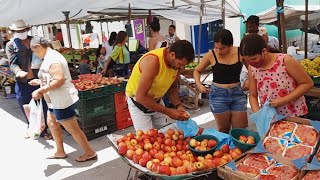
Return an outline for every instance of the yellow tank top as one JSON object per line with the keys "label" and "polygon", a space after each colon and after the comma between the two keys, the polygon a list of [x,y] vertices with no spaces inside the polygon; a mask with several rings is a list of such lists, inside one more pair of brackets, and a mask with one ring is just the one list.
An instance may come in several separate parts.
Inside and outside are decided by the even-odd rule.
{"label": "yellow tank top", "polygon": [[126,89],[126,95],[130,97],[135,97],[139,82],[141,76],[140,67],[140,62],[145,56],[152,55],[157,57],[159,61],[160,66],[158,75],[153,79],[152,85],[148,93],[154,95],[154,98],[158,98],[163,97],[177,77],[178,70],[175,70],[169,67],[165,64],[166,48],[160,48],[149,52],[142,56],[135,65],[133,69],[130,77],[127,84]]}

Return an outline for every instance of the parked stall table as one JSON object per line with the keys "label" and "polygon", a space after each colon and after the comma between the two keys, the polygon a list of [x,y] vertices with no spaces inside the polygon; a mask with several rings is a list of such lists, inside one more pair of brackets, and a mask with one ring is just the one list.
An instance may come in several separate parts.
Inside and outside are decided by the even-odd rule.
{"label": "parked stall table", "polygon": [[14,80],[14,76],[13,73],[9,70],[4,69],[5,67],[0,66],[0,84],[2,88],[4,93],[4,97],[8,96],[7,95],[5,88],[5,82],[9,81],[8,80],[12,81],[16,81]]}

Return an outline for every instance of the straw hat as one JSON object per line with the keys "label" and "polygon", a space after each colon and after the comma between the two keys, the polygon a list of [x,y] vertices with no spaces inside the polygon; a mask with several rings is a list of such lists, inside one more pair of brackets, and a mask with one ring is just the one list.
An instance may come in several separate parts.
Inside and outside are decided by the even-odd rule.
{"label": "straw hat", "polygon": [[24,30],[25,29],[30,28],[30,26],[24,22],[25,21],[21,19],[19,20],[13,21],[11,25],[12,26],[9,26],[10,29],[14,31]]}

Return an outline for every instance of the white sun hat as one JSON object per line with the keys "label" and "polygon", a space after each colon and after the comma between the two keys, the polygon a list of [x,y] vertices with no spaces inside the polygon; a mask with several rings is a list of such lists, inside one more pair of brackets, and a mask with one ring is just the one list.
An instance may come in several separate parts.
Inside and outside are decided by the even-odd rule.
{"label": "white sun hat", "polygon": [[11,25],[10,27],[9,25],[10,30],[16,31],[23,30],[31,27],[23,21],[25,20],[20,19],[19,20],[13,21]]}

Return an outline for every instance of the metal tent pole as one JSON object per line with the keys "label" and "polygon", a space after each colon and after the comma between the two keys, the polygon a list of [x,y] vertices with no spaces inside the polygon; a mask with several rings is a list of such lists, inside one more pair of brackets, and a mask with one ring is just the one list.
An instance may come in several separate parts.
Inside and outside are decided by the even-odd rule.
{"label": "metal tent pole", "polygon": [[284,0],[277,0],[277,5],[278,21],[278,28],[280,28],[280,33],[281,37],[280,38],[282,46],[282,52],[285,53],[286,53],[287,50],[286,37],[284,23],[285,23],[284,8]]}
{"label": "metal tent pole", "polygon": [[100,15],[99,20],[100,18],[100,23],[101,37],[101,44],[103,44],[103,37],[104,37],[102,25],[102,19]]}
{"label": "metal tent pole", "polygon": [[304,42],[305,40],[304,45],[305,46],[304,49],[305,53],[304,54],[304,58],[307,59],[308,45],[308,0],[305,0],[305,20],[304,25],[305,37]]}
{"label": "metal tent pole", "polygon": [[225,29],[225,0],[222,0],[222,5],[221,3],[222,9],[222,17],[223,25],[223,29]]}
{"label": "metal tent pole", "polygon": [[76,70],[76,63],[74,54],[72,46],[71,38],[70,27],[70,21],[69,17],[70,11],[62,11],[62,12],[65,16],[66,20],[66,24],[67,28],[68,38],[69,46],[71,51],[72,57],[73,65],[75,72],[76,73],[77,73]]}
{"label": "metal tent pole", "polygon": [[200,55],[201,43],[202,27],[202,20],[204,9],[204,0],[201,0],[200,11],[200,22],[199,26],[198,39],[198,58],[197,62],[199,65],[200,59]]}

